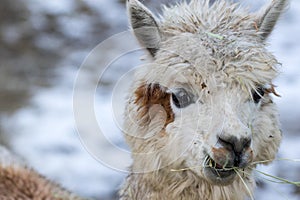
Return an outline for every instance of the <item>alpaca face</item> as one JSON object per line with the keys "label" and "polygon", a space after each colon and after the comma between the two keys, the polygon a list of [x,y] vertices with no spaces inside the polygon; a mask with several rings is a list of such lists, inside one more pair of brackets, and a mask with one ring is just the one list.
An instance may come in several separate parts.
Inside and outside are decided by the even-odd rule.
{"label": "alpaca face", "polygon": [[[263,72],[263,63],[256,63],[249,58],[249,62],[240,67],[245,69],[235,69],[235,62],[230,59],[220,62],[220,66],[214,62],[216,58],[207,56],[208,50],[192,56],[206,59],[193,59],[178,55],[174,51],[177,47],[184,56],[184,50],[175,43],[167,42],[164,50],[160,50],[152,64],[139,72],[140,79],[130,104],[131,116],[130,121],[137,121],[137,127],[130,123],[130,133],[140,134],[136,137],[130,137],[129,144],[133,144],[132,148],[135,153],[147,154],[150,158],[145,162],[150,166],[155,163],[152,169],[156,169],[172,165],[174,169],[188,168],[200,177],[212,183],[226,185],[236,180],[236,170],[243,170],[250,174],[250,168],[255,166],[250,164],[255,161],[272,160],[277,152],[281,138],[275,106],[272,101],[272,79],[276,74],[275,70]],[[266,80],[258,83],[247,78],[249,72],[247,67],[251,62],[252,72],[258,80]],[[260,75],[264,73],[269,79]],[[171,53],[167,48],[174,49]],[[186,42],[189,38],[183,38]],[[201,45],[200,40],[196,44]],[[206,65],[207,69],[202,69]]]}
{"label": "alpaca face", "polygon": [[[242,172],[245,177],[251,177],[251,168],[256,166],[253,162],[271,160],[275,157],[281,138],[276,109],[271,97],[272,93],[276,95],[272,82],[277,75],[277,62],[273,55],[266,50],[264,39],[257,29],[252,26],[256,18],[223,1],[210,7],[207,0],[202,3],[196,1],[165,10],[165,20],[159,25],[149,10],[136,1],[131,1],[130,13],[133,27],[141,30],[134,31],[140,42],[149,50],[151,57],[151,64],[137,72],[136,79],[132,88],[134,92],[128,103],[125,123],[126,139],[132,150],[134,159],[133,170],[150,171],[166,168],[177,169],[187,169],[196,174],[199,180],[204,180],[217,185],[228,185],[237,179],[237,174]],[[203,20],[210,20],[211,24],[203,25]],[[143,23],[149,24],[147,29],[143,30]],[[200,12],[203,19],[195,18]],[[224,6],[228,7],[224,19]],[[208,25],[219,22],[213,28]]]}
{"label": "alpaca face", "polygon": [[[177,169],[185,168],[189,168],[198,175],[204,178],[214,184],[229,184],[234,180],[236,175],[235,168],[243,170],[248,167],[255,167],[250,162],[273,159],[277,150],[281,136],[278,126],[277,120],[274,116],[275,112],[269,95],[266,88],[254,90],[250,93],[243,90],[242,85],[235,84],[232,86],[225,83],[217,85],[212,82],[192,85],[184,83],[180,83],[186,87],[173,86],[170,90],[171,94],[170,104],[174,115],[174,121],[167,124],[165,131],[165,137],[169,137],[169,143],[163,151],[162,156],[163,160],[167,160],[171,163],[170,158],[178,157],[178,164]],[[174,154],[174,149],[182,149],[182,155]],[[266,144],[273,146],[265,148]]]}

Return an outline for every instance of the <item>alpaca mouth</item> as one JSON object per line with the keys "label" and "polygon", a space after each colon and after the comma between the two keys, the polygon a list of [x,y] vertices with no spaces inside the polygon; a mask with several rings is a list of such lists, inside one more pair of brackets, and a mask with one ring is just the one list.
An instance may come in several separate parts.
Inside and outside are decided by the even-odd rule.
{"label": "alpaca mouth", "polygon": [[205,175],[209,180],[211,182],[215,184],[221,185],[225,185],[230,184],[233,180],[236,174],[235,170],[234,170],[233,166],[223,166],[219,164],[214,160],[210,157],[208,155],[204,163],[204,171]]}

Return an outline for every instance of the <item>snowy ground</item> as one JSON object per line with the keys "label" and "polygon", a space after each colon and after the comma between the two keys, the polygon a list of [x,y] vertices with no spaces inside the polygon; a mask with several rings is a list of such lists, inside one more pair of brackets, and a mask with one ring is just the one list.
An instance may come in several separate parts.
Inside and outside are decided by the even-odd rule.
{"label": "snowy ground", "polygon": [[[74,52],[66,57],[64,62],[58,64],[62,66],[59,71],[60,79],[56,80],[55,87],[38,89],[30,101],[30,105],[21,109],[13,115],[2,119],[3,124],[8,132],[13,133],[12,142],[15,151],[25,157],[31,166],[43,174],[61,183],[68,188],[85,196],[97,198],[104,197],[108,198],[117,191],[119,186],[126,175],[126,166],[130,163],[129,154],[122,138],[119,127],[121,123],[122,105],[127,81],[131,77],[127,73],[131,66],[138,65],[139,52],[121,56],[120,52],[134,46],[132,38],[125,43],[120,43],[114,40],[109,44],[110,51],[91,54],[83,65],[84,70],[80,71],[81,81],[80,86],[74,91],[78,93],[74,101],[73,94],[74,85],[78,82],[78,66],[72,66],[72,59],[79,56],[81,58],[88,54],[88,51]],[[293,0],[289,10],[284,16],[270,40],[270,49],[283,64],[281,76],[276,80],[277,89],[282,98],[275,98],[279,108],[284,132],[284,139],[279,152],[278,158],[300,159],[300,151],[299,147],[300,137],[300,109],[297,105],[300,97],[297,92],[300,87],[300,1]],[[256,194],[256,199],[287,199],[292,200],[300,199],[300,194],[294,193],[295,188],[289,185],[275,184],[264,180]],[[291,161],[276,161],[269,167],[261,166],[259,170],[295,181],[300,180],[300,163]],[[99,11],[108,13],[107,20],[122,18],[113,24],[125,23],[125,10],[117,4],[101,0],[96,2],[89,0]],[[49,12],[69,12],[74,6],[71,0],[55,0],[37,4],[35,0],[31,0],[33,12],[41,12],[41,7]],[[86,21],[79,21],[69,24],[70,27],[66,27],[66,32],[75,38],[85,34],[78,24],[83,23],[82,27],[88,27]],[[105,71],[106,61],[103,57],[116,57],[122,56],[111,63],[109,68]],[[95,103],[88,96],[91,89],[96,89]],[[104,72],[101,83],[97,86],[101,72]],[[98,134],[99,127],[104,134]],[[121,96],[110,96],[117,93]],[[95,106],[89,106],[89,101]],[[36,21],[37,25],[43,21]],[[83,115],[78,117],[78,112]],[[75,112],[73,105],[75,100]]]}

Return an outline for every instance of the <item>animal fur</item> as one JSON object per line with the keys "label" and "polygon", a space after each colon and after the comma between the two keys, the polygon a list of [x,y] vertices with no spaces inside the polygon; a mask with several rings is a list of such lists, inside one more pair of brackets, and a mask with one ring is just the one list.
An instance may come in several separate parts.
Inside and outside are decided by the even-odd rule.
{"label": "animal fur", "polygon": [[55,184],[39,174],[34,170],[27,167],[17,158],[9,152],[4,148],[0,146],[0,199],[3,200],[66,200],[80,200],[81,198],[77,197],[61,187],[57,184]]}
{"label": "animal fur", "polygon": [[[162,15],[158,19],[146,7],[136,0],[128,0],[127,4],[131,26],[135,35],[142,46],[149,51],[149,63],[137,71],[131,88],[126,110],[124,128],[124,136],[132,151],[133,163],[131,167],[131,171],[120,192],[121,200],[138,200],[142,199],[161,200],[177,199],[226,200],[240,200],[253,195],[255,184],[252,169],[256,167],[255,161],[272,161],[276,155],[282,137],[276,107],[272,100],[272,93],[276,94],[272,81],[278,74],[278,62],[272,54],[266,48],[266,40],[287,4],[287,0],[274,0],[264,9],[257,13],[250,13],[236,4],[230,3],[224,0],[218,0],[210,6],[210,0],[193,0],[189,3],[185,2],[169,7],[165,7]],[[219,161],[224,167],[228,159],[223,157],[231,154],[220,139],[233,137],[240,141],[247,137],[247,142],[238,144],[243,151],[243,165],[239,165],[236,173],[228,180],[208,174],[206,162],[209,157]],[[172,96],[176,90],[184,88],[194,101],[184,108],[177,108]],[[265,91],[261,96],[257,96],[261,90]]]}

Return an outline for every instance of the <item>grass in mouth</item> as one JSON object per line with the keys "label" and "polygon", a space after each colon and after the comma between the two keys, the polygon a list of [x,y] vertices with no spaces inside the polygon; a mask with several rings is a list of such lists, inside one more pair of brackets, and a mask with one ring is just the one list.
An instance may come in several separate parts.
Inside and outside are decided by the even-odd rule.
{"label": "grass in mouth", "polygon": [[[300,181],[291,181],[287,179],[283,178],[273,175],[267,173],[257,169],[253,167],[247,167],[252,170],[269,178],[265,178],[264,176],[264,179],[270,182],[281,184],[289,184],[293,185],[297,187],[300,187]],[[256,161],[251,163],[251,165],[262,164],[273,161],[285,161],[296,162],[300,162],[300,159],[279,158],[278,158],[274,160],[270,160]],[[194,167],[190,167],[178,169],[171,169],[171,172],[177,172],[189,170],[193,169],[200,168],[200,166],[196,166]],[[240,178],[242,178],[239,172],[238,173],[239,168],[235,167],[231,167],[233,168],[223,168],[226,170],[235,170],[235,171]],[[201,167],[214,167],[210,164],[208,165],[204,165]]]}

